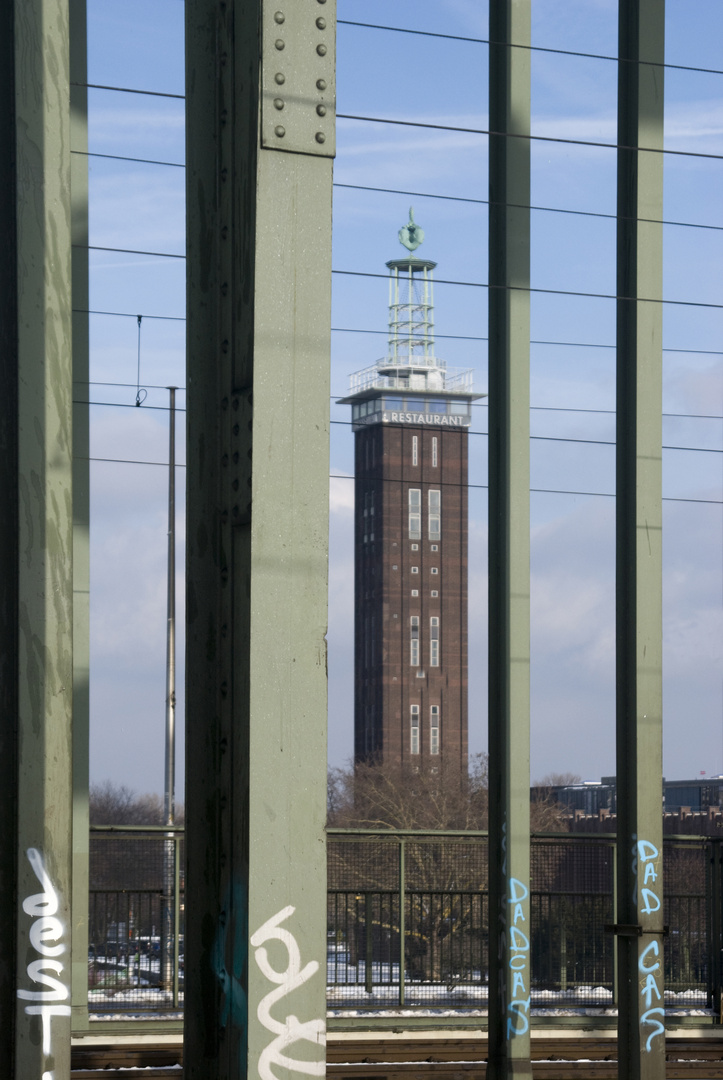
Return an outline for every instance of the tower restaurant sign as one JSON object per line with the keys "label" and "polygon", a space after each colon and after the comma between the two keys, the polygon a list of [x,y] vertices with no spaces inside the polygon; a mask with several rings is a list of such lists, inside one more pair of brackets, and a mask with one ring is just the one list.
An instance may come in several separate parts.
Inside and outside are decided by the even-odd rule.
{"label": "tower restaurant sign", "polygon": [[[384,411],[381,418],[383,423],[395,423],[433,426],[466,427],[470,426],[470,417],[461,415],[450,415],[435,413]],[[373,420],[373,416],[368,419]]]}

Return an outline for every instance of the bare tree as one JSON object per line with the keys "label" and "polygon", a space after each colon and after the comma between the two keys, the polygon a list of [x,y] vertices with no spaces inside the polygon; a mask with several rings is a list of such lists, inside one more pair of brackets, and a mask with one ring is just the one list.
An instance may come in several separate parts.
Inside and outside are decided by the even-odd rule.
{"label": "bare tree", "polygon": [[[150,793],[139,794],[125,785],[108,780],[101,783],[91,785],[89,791],[90,825],[137,825],[160,826],[165,824],[164,818],[163,801],[159,795]],[[183,824],[183,807],[177,807],[175,815],[176,824]]]}
{"label": "bare tree", "polygon": [[487,828],[487,755],[478,754],[472,757],[470,775],[461,777],[458,769],[439,767],[437,771],[416,769],[395,763],[361,763],[346,769],[337,768],[330,770],[328,788],[328,824],[333,827],[375,829],[411,829],[433,831]]}

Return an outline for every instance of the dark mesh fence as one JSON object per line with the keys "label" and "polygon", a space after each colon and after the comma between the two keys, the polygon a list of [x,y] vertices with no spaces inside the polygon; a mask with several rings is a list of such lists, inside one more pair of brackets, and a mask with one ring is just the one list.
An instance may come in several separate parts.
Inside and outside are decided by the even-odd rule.
{"label": "dark mesh fence", "polygon": [[90,1009],[97,1012],[151,1010],[155,1012],[178,1008],[183,989],[183,834],[156,830],[92,829],[90,843],[89,876],[90,883],[88,980]]}
{"label": "dark mesh fence", "polygon": [[532,1007],[542,1007],[548,1002],[552,1005],[611,1005],[613,997],[613,973],[614,937],[604,929],[614,921],[613,897],[615,848],[609,841],[589,837],[581,838],[567,837],[563,839],[536,839],[531,845]]}
{"label": "dark mesh fence", "polygon": [[[487,837],[479,834],[377,835],[331,833],[328,844],[328,917],[327,962],[328,1004],[332,1010],[419,1007],[459,1011],[487,1008],[489,960]],[[92,1011],[167,1013],[179,1007],[183,997],[183,838],[160,830],[93,830],[90,838],[89,1001]],[[605,836],[564,834],[533,838],[531,850],[531,1010],[615,1007],[614,936],[604,929],[615,921],[614,898],[615,841]],[[720,1002],[722,844],[718,840],[669,837],[664,844],[664,922],[669,929],[664,942],[666,1005],[670,1008],[711,1008]]]}
{"label": "dark mesh fence", "polygon": [[703,1005],[714,989],[711,977],[711,914],[710,877],[708,867],[711,844],[704,841],[682,843],[671,839],[665,842],[663,853],[664,909],[663,922],[669,929],[664,944],[665,981],[667,1004],[690,1005]]}
{"label": "dark mesh fence", "polygon": [[[488,989],[488,949],[487,838],[481,835],[412,837],[390,833],[388,837],[333,834],[329,839],[328,1003],[333,1010],[414,1006],[460,1010],[486,1008]],[[530,884],[532,989],[532,1011],[615,1007],[614,937],[606,928],[615,922],[614,887],[615,842],[607,836],[563,834],[532,839]],[[720,856],[712,860],[717,841],[669,839],[665,839],[665,923],[670,928],[665,940],[666,1005],[673,1007],[711,1008],[720,995],[718,954],[721,946]]]}

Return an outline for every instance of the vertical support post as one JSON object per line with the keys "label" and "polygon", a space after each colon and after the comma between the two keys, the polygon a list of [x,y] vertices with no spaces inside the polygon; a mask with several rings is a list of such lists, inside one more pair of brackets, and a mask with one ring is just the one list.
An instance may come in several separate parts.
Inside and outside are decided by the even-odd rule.
{"label": "vertical support post", "polygon": [[183,836],[176,833],[174,837],[174,870],[173,895],[173,1009],[179,1009],[179,966],[180,944],[180,889],[181,875],[180,871],[181,861],[180,850]]}
{"label": "vertical support post", "polygon": [[372,900],[373,894],[367,890],[365,894],[365,991],[370,994],[373,990],[373,902]]}
{"label": "vertical support post", "polygon": [[[176,568],[175,523],[175,423],[176,419],[175,398],[176,387],[169,386],[169,456],[168,483],[167,609],[166,701],[165,722],[164,824],[172,827],[175,823],[175,614]],[[179,929],[173,924],[175,863],[176,854],[174,834],[170,832],[165,836],[163,858],[164,866],[162,928],[161,985],[167,993],[172,992],[175,984],[174,965],[175,942]]]}
{"label": "vertical support post", "polygon": [[326,772],[326,666],[331,209],[334,94],[335,4],[309,0],[189,0],[186,6],[187,94],[188,352],[187,699],[187,894],[184,1076],[199,1080],[325,1072],[326,868],[324,837]]}
{"label": "vertical support post", "polygon": [[617,743],[619,1055],[621,1077],[634,1078],[665,1077],[665,1048],[663,982],[662,719],[662,258],[664,1],[658,0],[619,0],[617,290],[617,502],[616,535]]}
{"label": "vertical support post", "polygon": [[[70,949],[73,658],[72,653],[72,392],[69,20],[67,0],[19,0],[1,5],[0,36],[0,314],[0,643],[0,1002],[0,1075],[21,1080],[52,1074],[55,1080],[67,1080],[70,1073],[71,958]],[[47,1003],[35,961],[58,980],[54,1002]]]}
{"label": "vertical support post", "polygon": [[405,906],[406,900],[406,859],[405,840],[402,836],[399,841],[399,887],[400,909],[399,924],[400,946],[399,979],[399,1004],[401,1008],[405,1005],[406,950],[406,910]]}
{"label": "vertical support post", "polygon": [[72,970],[71,991],[73,1032],[88,1029],[88,927],[89,893],[89,616],[90,562],[89,537],[90,512],[89,417],[88,399],[89,363],[88,163],[87,56],[87,0],[70,0],[70,126],[71,148],[73,352],[73,637],[73,879],[72,906]]}
{"label": "vertical support post", "polygon": [[530,0],[497,0],[490,4],[489,269],[489,683],[489,901],[490,905],[489,1076],[492,1080],[513,1077],[531,1079],[529,1022],[531,981],[529,884],[530,864],[529,803],[529,490],[530,78]]}
{"label": "vertical support post", "polygon": [[709,874],[708,896],[709,910],[708,922],[710,937],[708,949],[709,957],[709,1000],[708,1004],[713,1010],[715,1016],[720,1017],[722,1010],[721,979],[721,958],[723,954],[723,941],[722,878],[723,864],[720,839],[707,839]]}

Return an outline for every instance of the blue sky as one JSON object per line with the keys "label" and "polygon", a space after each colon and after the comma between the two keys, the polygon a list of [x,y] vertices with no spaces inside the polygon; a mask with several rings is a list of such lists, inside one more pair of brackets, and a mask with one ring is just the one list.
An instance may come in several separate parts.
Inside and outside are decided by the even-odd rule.
{"label": "blue sky", "polygon": [[[532,493],[532,775],[571,770],[590,780],[614,772],[614,426],[614,301],[532,294],[532,488],[600,495]],[[123,315],[91,315],[92,380],[92,438],[93,457],[164,463],[167,458],[167,384],[184,385],[184,247],[183,100],[109,90],[90,90],[90,151],[174,163],[168,165],[89,158],[91,245],[152,253],[91,252],[91,309]],[[723,492],[723,309],[669,303],[664,308],[664,520],[664,768],[669,779],[723,771]],[[424,254],[438,262],[437,277],[472,284],[436,287],[437,351],[451,367],[474,368],[477,390],[487,389],[486,137],[476,134],[340,119],[335,174],[333,269],[378,274],[399,251],[396,235],[412,203],[426,234]],[[92,775],[149,791],[163,788],[166,472],[161,466],[94,462],[92,469]],[[392,118],[483,130],[487,127],[487,53],[484,44],[340,24],[338,46],[338,111],[355,116]],[[615,150],[542,141],[532,144],[532,288],[613,295],[615,285]],[[616,4],[602,0],[535,0],[533,45],[596,54],[592,57],[532,52],[533,135],[615,143],[616,77],[616,54]],[[669,301],[723,305],[723,161],[671,153],[665,160],[665,221],[664,240],[664,298]],[[183,95],[183,0],[89,1],[89,83]],[[352,754],[352,441],[347,407],[331,404],[330,761],[341,764]],[[486,747],[486,406],[479,405],[470,442],[470,744],[474,751]],[[349,375],[383,355],[386,325],[387,285],[377,277],[333,276],[332,395],[345,394]],[[666,73],[666,149],[696,154],[723,155],[723,75],[670,69]],[[487,35],[487,7],[471,0],[338,0],[338,18],[483,40]],[[717,0],[668,0],[667,63],[718,68],[723,12]],[[134,409],[138,355],[137,313],[142,313],[140,365],[147,403]],[[183,413],[179,415],[179,457],[183,455]]]}

